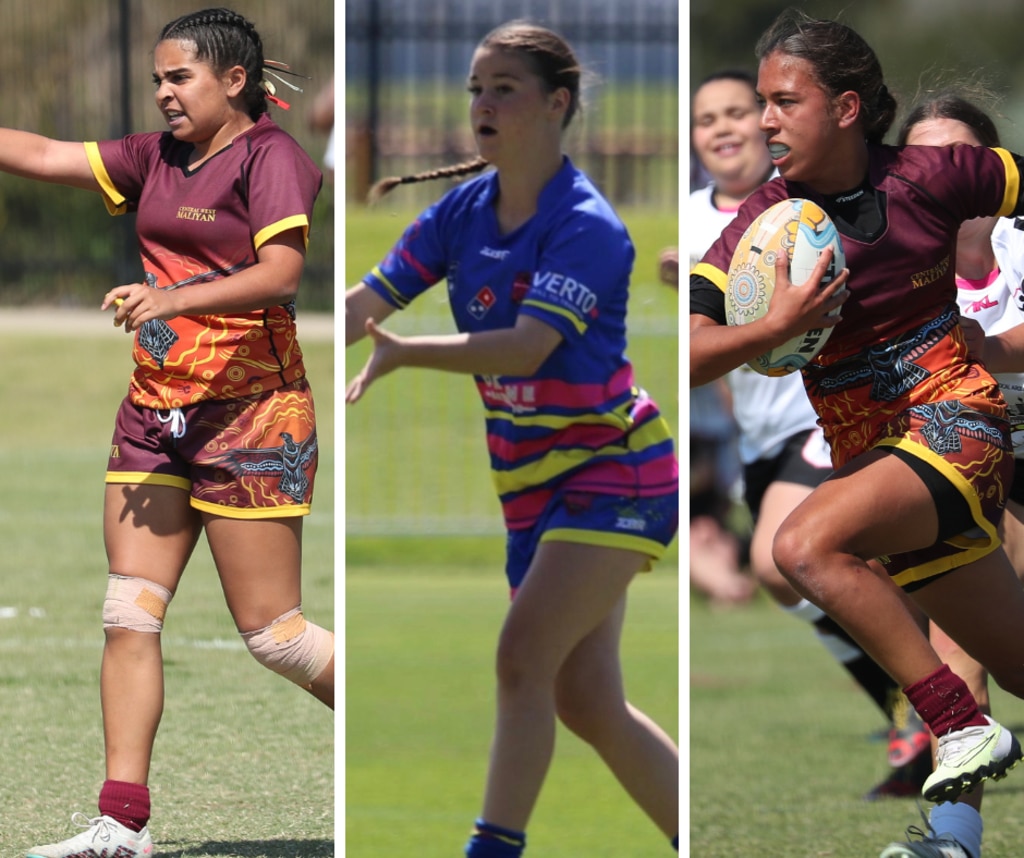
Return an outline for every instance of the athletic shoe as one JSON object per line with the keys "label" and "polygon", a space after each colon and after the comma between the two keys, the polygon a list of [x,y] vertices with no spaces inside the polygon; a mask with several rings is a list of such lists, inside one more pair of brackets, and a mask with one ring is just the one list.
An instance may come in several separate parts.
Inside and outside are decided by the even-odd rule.
{"label": "athletic shoe", "polygon": [[881,852],[880,858],[972,858],[969,854],[955,839],[945,836],[933,836],[933,832],[925,833],[915,826],[907,829],[907,837],[916,836],[921,839],[906,842],[892,843]]}
{"label": "athletic shoe", "polygon": [[26,858],[134,858],[154,855],[154,846],[147,827],[136,833],[108,816],[102,816],[91,819],[81,812],[77,812],[71,817],[74,824],[87,830],[67,840],[54,844],[34,847],[28,851]]}
{"label": "athletic shoe", "polygon": [[933,767],[930,746],[908,763],[893,770],[889,777],[878,784],[863,797],[865,801],[873,801],[891,798],[907,798],[919,796],[925,782],[932,772]]}
{"label": "athletic shoe", "polygon": [[948,733],[939,738],[934,772],[925,782],[922,792],[925,799],[933,802],[952,801],[964,792],[968,792],[985,779],[999,780],[1022,759],[1021,746],[1015,737],[1006,729],[986,715],[987,725],[970,727]]}
{"label": "athletic shoe", "polygon": [[893,725],[888,733],[888,759],[891,766],[898,768],[906,765],[917,758],[925,749],[930,749],[931,741],[930,732],[903,694],[893,707]]}

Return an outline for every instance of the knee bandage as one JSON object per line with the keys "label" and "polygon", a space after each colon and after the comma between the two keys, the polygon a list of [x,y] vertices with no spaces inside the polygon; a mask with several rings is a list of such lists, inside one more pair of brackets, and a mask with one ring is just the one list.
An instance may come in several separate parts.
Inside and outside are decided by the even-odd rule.
{"label": "knee bandage", "polygon": [[110,574],[108,582],[108,586],[103,609],[103,628],[122,628],[134,631],[153,633],[161,633],[166,610],[173,594],[162,586],[154,582],[139,578]]}
{"label": "knee bandage", "polygon": [[299,607],[274,620],[268,627],[241,634],[249,651],[260,664],[305,688],[309,687],[328,665],[334,654],[334,634],[306,621]]}

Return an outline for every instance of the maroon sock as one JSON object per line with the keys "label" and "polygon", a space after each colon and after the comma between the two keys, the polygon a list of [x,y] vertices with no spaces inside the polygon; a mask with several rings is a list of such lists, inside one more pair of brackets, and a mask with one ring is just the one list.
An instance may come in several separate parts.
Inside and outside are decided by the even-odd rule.
{"label": "maroon sock", "polygon": [[951,731],[973,726],[986,726],[987,722],[975,699],[962,679],[956,675],[944,664],[932,674],[904,689],[906,696],[915,709],[936,736],[940,737]]}
{"label": "maroon sock", "polygon": [[101,814],[112,818],[131,830],[138,832],[144,828],[150,819],[150,797],[148,787],[134,783],[111,780],[105,780],[101,789],[99,799],[99,810]]}

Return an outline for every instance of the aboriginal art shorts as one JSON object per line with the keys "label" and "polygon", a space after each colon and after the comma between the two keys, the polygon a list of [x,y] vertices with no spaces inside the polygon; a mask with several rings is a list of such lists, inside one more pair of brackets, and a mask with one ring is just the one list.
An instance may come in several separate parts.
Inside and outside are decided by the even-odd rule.
{"label": "aboriginal art shorts", "polygon": [[630,550],[647,555],[650,559],[643,571],[650,571],[654,561],[662,556],[678,530],[679,508],[678,492],[650,496],[628,497],[570,490],[556,490],[532,527],[508,531],[506,548],[506,574],[513,595],[525,578],[539,545],[544,542],[559,541]]}
{"label": "aboriginal art shorts", "polygon": [[949,308],[940,316],[894,340],[870,347],[854,357],[804,370],[805,383],[830,446],[837,471],[868,449],[890,450],[910,465],[935,497],[940,526],[939,540],[930,547],[879,558],[897,585],[911,591],[929,580],[984,556],[1000,546],[997,528],[1014,476],[1013,449],[1002,397],[994,380],[975,363],[969,361],[955,308]]}
{"label": "aboriginal art shorts", "polygon": [[226,400],[210,400],[168,411],[140,407],[125,399],[117,414],[106,476],[106,484],[175,486],[189,492],[191,505],[202,511],[229,518],[260,519],[298,516],[309,514],[318,457],[314,407],[308,381],[301,379],[287,385],[255,395]]}

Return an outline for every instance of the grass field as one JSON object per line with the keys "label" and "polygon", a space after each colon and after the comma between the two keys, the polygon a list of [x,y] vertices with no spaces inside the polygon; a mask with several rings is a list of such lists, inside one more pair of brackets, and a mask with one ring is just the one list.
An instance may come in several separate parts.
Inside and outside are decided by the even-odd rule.
{"label": "grass field", "polygon": [[[5,417],[0,422],[0,456],[5,500],[0,505],[0,540],[4,555],[0,610],[0,858],[22,856],[28,847],[77,834],[69,819],[75,810],[95,817],[97,793],[104,774],[98,679],[103,636],[100,619],[107,570],[100,529],[103,479],[114,413],[126,390],[131,364],[128,338],[113,328],[98,329],[92,315],[82,317],[81,334],[73,323],[48,332],[21,325],[0,335],[0,399]],[[289,683],[260,668],[245,651],[229,617],[205,543],[200,543],[169,613],[164,632],[167,702],[152,769],[153,833],[159,855],[181,858],[317,858],[334,854],[334,731],[331,713]],[[329,342],[304,342],[318,408],[321,455],[314,512],[305,522],[304,605],[310,619],[333,629],[333,347]]]}
{"label": "grass field", "polygon": [[[690,855],[706,858],[735,858],[752,855],[804,858],[875,858],[890,841],[903,839],[906,826],[922,824],[913,798],[867,803],[860,796],[886,776],[885,745],[876,735],[885,725],[880,713],[815,639],[811,629],[762,599],[750,607],[722,612],[695,598],[690,611],[689,645]],[[1016,769],[1005,781],[987,786],[984,803],[985,833],[984,858],[1020,858],[1024,841],[1024,770]],[[993,690],[994,715],[1019,734],[1024,724],[1024,702]]]}
{"label": "grass field", "polygon": [[[440,373],[406,372],[385,379],[345,415],[346,461],[346,853],[349,858],[382,858],[409,853],[410,841],[418,858],[446,858],[459,853],[480,806],[494,715],[493,651],[507,604],[500,511],[488,478],[480,405],[470,380]],[[562,730],[551,771],[530,826],[530,852],[555,858],[584,855],[611,858],[672,853],[664,839],[625,795],[590,749]],[[674,548],[651,575],[642,577],[632,586],[623,650],[627,687],[632,700],[678,737],[678,553]],[[639,249],[631,308],[630,352],[640,381],[658,399],[674,428],[678,428],[677,295],[656,282],[657,251],[676,241],[676,220],[661,213],[621,212]],[[351,209],[347,218],[347,283],[353,284],[381,258],[416,211]],[[387,322],[397,331],[451,331],[443,288]],[[347,378],[363,363],[367,348],[361,344],[346,355]],[[422,534],[454,530],[463,536],[431,537]]]}
{"label": "grass field", "polygon": [[[346,855],[350,858],[387,858],[412,852],[419,858],[449,858],[459,853],[480,805],[494,713],[493,648],[508,599],[502,571],[503,539],[493,538],[348,539],[346,563]],[[589,748],[561,730],[551,771],[529,829],[530,853],[555,858],[611,858],[672,854],[662,837],[628,799]],[[631,699],[678,737],[678,582],[674,555],[633,585],[624,641],[624,670]]]}

